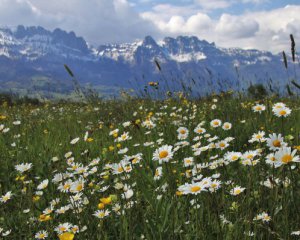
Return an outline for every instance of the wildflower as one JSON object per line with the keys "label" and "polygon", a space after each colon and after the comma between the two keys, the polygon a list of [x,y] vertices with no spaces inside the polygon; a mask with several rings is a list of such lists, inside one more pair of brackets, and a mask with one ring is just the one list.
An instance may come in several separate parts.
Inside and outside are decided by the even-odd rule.
{"label": "wildflower", "polygon": [[162,167],[157,167],[159,168],[156,168],[154,176],[154,180],[159,180],[162,176]]}
{"label": "wildflower", "polygon": [[240,157],[241,159],[242,154],[239,152],[227,152],[224,156],[225,159],[232,162],[237,161]]}
{"label": "wildflower", "polygon": [[75,138],[72,140],[71,140],[70,144],[74,145],[75,144],[81,139],[78,137],[76,138]]}
{"label": "wildflower", "polygon": [[48,232],[43,230],[41,231],[40,231],[35,234],[35,238],[38,239],[46,239],[48,236]]}
{"label": "wildflower", "polygon": [[194,164],[194,158],[192,157],[187,157],[189,158],[184,158],[183,162],[184,160],[184,166],[186,167],[195,165]]}
{"label": "wildflower", "polygon": [[194,130],[195,133],[200,134],[204,134],[206,131],[207,130],[203,128],[199,126],[200,127],[196,127]]}
{"label": "wildflower", "polygon": [[70,192],[75,193],[77,193],[83,190],[84,188],[84,181],[85,180],[81,179],[80,180],[73,182],[70,187]]}
{"label": "wildflower", "polygon": [[264,138],[265,132],[263,131],[259,131],[258,133],[254,133],[249,141],[249,143],[258,142],[264,142],[267,140]]}
{"label": "wildflower", "polygon": [[239,187],[241,186],[238,186],[234,187],[232,190],[231,188],[230,194],[234,196],[236,196],[243,192],[244,192],[245,188]]}
{"label": "wildflower", "polygon": [[283,138],[280,133],[279,135],[278,133],[278,135],[274,133],[269,135],[269,138],[265,139],[267,140],[267,145],[270,149],[271,150],[275,151],[283,147],[287,146],[287,143],[285,143]]}
{"label": "wildflower", "polygon": [[38,191],[39,190],[41,190],[47,188],[49,181],[48,179],[44,180],[37,186]]}
{"label": "wildflower", "polygon": [[173,154],[172,148],[174,147],[167,145],[165,145],[161,147],[154,152],[153,156],[153,160],[155,161],[159,161],[160,165],[163,162],[167,162],[171,159],[172,159],[174,152]]}
{"label": "wildflower", "polygon": [[266,107],[264,106],[266,105],[258,104],[254,106],[253,105],[252,110],[255,112],[259,112],[260,113],[264,111],[265,111]]}
{"label": "wildflower", "polygon": [[187,183],[178,187],[178,191],[181,192],[183,193],[181,194],[186,194],[184,195],[191,194],[196,195],[203,191],[208,191],[204,188],[207,187],[201,182],[196,182],[198,183],[193,183],[189,184]]}
{"label": "wildflower", "polygon": [[3,194],[0,198],[0,202],[5,203],[9,200],[11,199],[12,193],[10,190],[9,192],[7,192],[4,196]]}
{"label": "wildflower", "polygon": [[110,212],[109,210],[97,210],[93,215],[100,219],[102,219],[108,216],[109,216]]}
{"label": "wildflower", "polygon": [[268,222],[272,219],[271,218],[268,214],[269,213],[263,212],[259,214],[255,217],[254,218],[253,220],[260,220],[264,222]]}
{"label": "wildflower", "polygon": [[226,131],[226,130],[230,130],[232,128],[232,124],[228,122],[225,122],[222,127],[222,129]]}
{"label": "wildflower", "polygon": [[133,137],[130,137],[128,132],[124,132],[120,137],[118,137],[116,141],[121,142],[128,140],[129,140]]}
{"label": "wildflower", "polygon": [[74,238],[74,233],[68,232],[64,232],[66,233],[63,233],[58,236],[60,240],[73,240]]}
{"label": "wildflower", "polygon": [[73,225],[67,222],[66,223],[60,224],[53,230],[55,231],[59,234],[61,234],[65,232],[69,232],[72,226]]}
{"label": "wildflower", "polygon": [[17,165],[16,164],[15,169],[21,173],[23,173],[31,169],[32,165],[32,163],[22,163]]}
{"label": "wildflower", "polygon": [[220,126],[221,126],[222,123],[221,120],[217,119],[215,119],[210,122],[211,127],[216,128]]}
{"label": "wildflower", "polygon": [[282,165],[288,164],[292,162],[300,162],[300,160],[299,156],[296,155],[297,150],[296,149],[292,151],[291,147],[284,147],[280,149],[275,153],[275,163],[274,161],[275,167],[279,167]]}
{"label": "wildflower", "polygon": [[291,113],[291,109],[287,107],[282,107],[284,108],[279,108],[273,109],[273,112],[275,116],[280,117],[286,117],[290,115]]}

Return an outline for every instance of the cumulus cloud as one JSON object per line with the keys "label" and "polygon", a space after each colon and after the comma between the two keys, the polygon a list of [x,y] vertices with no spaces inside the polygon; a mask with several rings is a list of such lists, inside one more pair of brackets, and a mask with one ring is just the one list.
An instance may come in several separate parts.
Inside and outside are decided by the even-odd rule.
{"label": "cumulus cloud", "polygon": [[202,8],[207,9],[216,9],[227,8],[233,3],[232,0],[195,0],[195,3],[201,6]]}
{"label": "cumulus cloud", "polygon": [[253,37],[255,34],[259,29],[259,25],[256,20],[250,18],[246,18],[239,16],[233,16],[228,14],[224,14],[220,17],[219,21],[216,26],[216,33],[224,35],[224,37],[231,38],[244,38]]}
{"label": "cumulus cloud", "polygon": [[142,38],[146,35],[152,35],[156,36],[158,32],[155,25],[150,21],[143,19],[130,5],[126,0],[90,0],[86,1],[78,0],[53,0],[49,1],[33,0],[0,0],[0,20],[1,24],[10,26],[19,24],[30,25],[41,25],[46,28],[53,29],[57,27],[70,31],[74,31],[79,35],[83,36],[89,41],[97,44],[102,43],[117,42],[132,41],[138,38]]}
{"label": "cumulus cloud", "polygon": [[138,13],[130,0],[53,0],[49,1],[35,0],[0,0],[0,25],[14,26],[19,24],[30,25],[40,25],[48,29],[61,28],[68,31],[73,31],[95,45],[100,44],[118,42],[130,42],[136,39],[142,39],[147,35],[151,35],[158,40],[166,36],[189,35],[194,35],[212,42],[213,40],[218,45],[224,47],[231,47],[254,48],[278,52],[289,49],[289,34],[294,34],[296,42],[300,41],[300,5],[294,5],[267,11],[246,11],[238,15],[230,14],[212,15],[213,9],[223,10],[232,5],[245,3],[258,4],[266,2],[271,0],[191,0],[186,5],[164,4],[157,4],[147,11]]}

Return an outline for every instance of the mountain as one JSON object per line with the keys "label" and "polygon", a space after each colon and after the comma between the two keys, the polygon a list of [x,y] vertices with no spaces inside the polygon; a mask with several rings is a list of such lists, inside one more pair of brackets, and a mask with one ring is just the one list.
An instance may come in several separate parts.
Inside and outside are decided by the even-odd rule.
{"label": "mountain", "polygon": [[[90,45],[81,37],[76,36],[74,32],[67,32],[60,29],[49,31],[41,27],[29,27],[19,26],[15,28],[0,28],[0,90],[16,92],[23,94],[33,94],[37,92],[46,95],[65,94],[73,91],[73,82],[63,67],[65,63],[71,68],[80,84],[85,87],[90,87],[106,95],[115,94],[121,89],[130,89],[141,90],[149,81],[159,82],[159,88],[178,91],[185,87],[190,89],[192,93],[202,95],[212,92],[218,92],[229,89],[240,90],[246,89],[252,84],[263,83],[268,89],[270,84],[274,90],[283,92],[287,83],[287,73],[284,67],[281,54],[274,55],[269,52],[254,50],[245,50],[237,48],[221,48],[212,43],[194,37],[180,36],[176,38],[167,37],[158,43],[149,35],[145,39],[131,43],[102,45],[96,48]],[[156,62],[161,68],[161,72],[157,69]]]}

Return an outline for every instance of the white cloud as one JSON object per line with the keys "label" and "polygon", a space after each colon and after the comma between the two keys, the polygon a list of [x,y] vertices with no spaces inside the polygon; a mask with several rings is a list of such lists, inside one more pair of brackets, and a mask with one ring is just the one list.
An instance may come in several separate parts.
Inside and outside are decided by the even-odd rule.
{"label": "white cloud", "polygon": [[197,4],[201,6],[202,8],[207,9],[218,9],[227,8],[232,4],[232,0],[195,0],[195,4]]}
{"label": "white cloud", "polygon": [[0,21],[2,25],[14,26],[19,24],[30,25],[40,25],[48,29],[61,28],[68,31],[75,31],[77,35],[82,36],[90,42],[97,44],[113,42],[129,42],[147,35],[151,35],[157,39],[167,36],[188,35],[194,35],[200,38],[216,42],[218,46],[227,47],[256,48],[278,52],[289,49],[289,34],[294,33],[296,43],[300,41],[300,5],[295,5],[268,11],[246,12],[240,15],[224,14],[217,18],[213,18],[210,14],[213,8],[227,8],[230,4],[247,3],[259,4],[269,0],[195,0],[183,6],[177,6],[170,4],[158,4],[147,12],[137,13],[128,0],[42,0],[0,0]]}
{"label": "white cloud", "polygon": [[138,38],[142,38],[146,35],[156,35],[158,31],[153,23],[142,18],[130,5],[126,0],[90,0],[86,1],[80,0],[53,0],[49,1],[33,0],[0,0],[0,21],[2,25],[12,26],[20,24],[29,25],[40,25],[49,29],[53,29],[58,27],[70,31],[74,31],[79,35],[83,36],[90,42],[99,44],[100,43],[117,42],[132,41]]}
{"label": "white cloud", "polygon": [[[253,48],[264,50],[268,50],[276,53],[289,48],[289,34],[294,34],[296,42],[298,38],[300,43],[300,6],[294,5],[267,11],[247,12],[241,15],[222,14],[218,19],[213,19],[207,14],[198,10],[198,12],[188,11],[186,7],[182,10],[183,14],[179,14],[180,10],[176,7],[176,14],[172,16],[164,11],[160,13],[161,8],[157,8],[152,12],[148,12],[142,15],[145,19],[153,21],[166,37],[166,35],[174,36],[182,34],[198,36],[201,39],[216,42],[217,45],[224,47],[230,47]],[[258,3],[262,0],[247,0]],[[187,12],[190,14],[188,17]]]}
{"label": "white cloud", "polygon": [[241,16],[233,16],[228,14],[224,14],[220,17],[219,21],[216,26],[216,32],[217,34],[221,34],[226,37],[229,38],[244,38],[253,37],[255,34],[259,29],[259,24],[253,19],[249,18],[245,18]]}

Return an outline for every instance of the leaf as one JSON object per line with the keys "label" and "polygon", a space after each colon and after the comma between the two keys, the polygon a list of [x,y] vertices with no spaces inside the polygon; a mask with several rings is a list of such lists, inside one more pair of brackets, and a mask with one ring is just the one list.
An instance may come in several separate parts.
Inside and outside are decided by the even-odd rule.
{"label": "leaf", "polygon": [[65,64],[64,65],[64,66],[66,70],[71,77],[74,77],[74,75],[70,68]]}
{"label": "leaf", "polygon": [[299,84],[293,80],[291,82],[293,85],[299,89],[300,89],[300,84]]}

